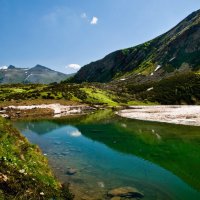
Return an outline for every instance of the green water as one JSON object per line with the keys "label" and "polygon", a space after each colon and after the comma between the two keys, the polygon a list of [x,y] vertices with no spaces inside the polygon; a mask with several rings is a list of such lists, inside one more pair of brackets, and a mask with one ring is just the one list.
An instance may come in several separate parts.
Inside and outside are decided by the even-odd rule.
{"label": "green water", "polygon": [[[193,127],[147,122],[125,119],[112,115],[110,111],[103,111],[98,113],[86,116],[62,119],[46,120],[33,120],[19,121],[14,123],[17,128],[33,143],[38,144],[48,159],[57,177],[64,182],[70,182],[73,187],[92,199],[107,199],[106,194],[108,190],[123,186],[130,186],[135,187],[144,193],[144,200],[200,200],[200,127]],[[77,173],[72,176],[67,175],[68,168],[73,168],[77,169]]]}

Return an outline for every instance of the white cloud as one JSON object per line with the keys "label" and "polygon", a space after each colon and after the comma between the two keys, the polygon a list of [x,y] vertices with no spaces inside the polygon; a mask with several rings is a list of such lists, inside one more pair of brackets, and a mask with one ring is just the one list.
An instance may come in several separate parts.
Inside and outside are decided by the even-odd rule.
{"label": "white cloud", "polygon": [[81,16],[81,18],[86,19],[87,18],[87,14],[86,13],[82,13]]}
{"label": "white cloud", "polygon": [[75,70],[78,70],[82,67],[78,64],[69,64],[67,67],[71,68]]}
{"label": "white cloud", "polygon": [[94,16],[91,21],[90,23],[93,25],[96,25],[98,22],[98,18]]}

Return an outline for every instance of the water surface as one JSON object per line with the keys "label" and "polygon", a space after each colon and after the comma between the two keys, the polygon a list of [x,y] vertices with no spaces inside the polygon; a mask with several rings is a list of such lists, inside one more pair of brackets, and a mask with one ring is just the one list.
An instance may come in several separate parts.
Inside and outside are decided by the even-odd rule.
{"label": "water surface", "polygon": [[[51,166],[59,179],[64,182],[70,182],[76,195],[76,199],[83,197],[87,199],[107,199],[106,194],[108,190],[123,186],[130,186],[135,187],[145,194],[144,200],[200,200],[200,128],[159,123],[145,122],[121,118],[113,115],[108,111],[103,111],[98,113],[86,116],[62,119],[48,120],[33,120],[19,121],[14,123],[17,128],[33,143],[39,145],[43,152],[48,158]],[[77,173],[71,176],[66,174],[69,168],[75,168]]]}

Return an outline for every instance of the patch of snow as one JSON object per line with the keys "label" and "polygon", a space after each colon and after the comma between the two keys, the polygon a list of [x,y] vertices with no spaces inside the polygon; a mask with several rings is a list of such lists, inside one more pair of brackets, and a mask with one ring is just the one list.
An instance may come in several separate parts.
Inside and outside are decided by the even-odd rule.
{"label": "patch of snow", "polygon": [[119,80],[124,81],[127,79],[124,78]]}
{"label": "patch of snow", "polygon": [[154,89],[153,87],[149,88],[148,87],[147,91],[150,91]]}
{"label": "patch of snow", "polygon": [[8,69],[8,66],[2,66],[1,65],[0,70],[4,70]]}
{"label": "patch of snow", "polygon": [[25,80],[26,80],[31,76],[34,74],[31,74],[27,76]]}
{"label": "patch of snow", "polygon": [[161,68],[163,66],[159,65],[158,65],[155,70],[155,72]]}
{"label": "patch of snow", "polygon": [[154,74],[153,71],[150,75],[151,76],[155,75]]}
{"label": "patch of snow", "polygon": [[170,59],[169,62],[173,61],[176,57],[174,57]]}

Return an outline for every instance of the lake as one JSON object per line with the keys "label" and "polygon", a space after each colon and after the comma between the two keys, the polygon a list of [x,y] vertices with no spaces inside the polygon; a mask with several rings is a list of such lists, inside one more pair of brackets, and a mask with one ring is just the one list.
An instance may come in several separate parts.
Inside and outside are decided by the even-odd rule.
{"label": "lake", "polygon": [[[62,182],[70,182],[72,191],[76,194],[76,199],[109,199],[106,194],[110,190],[115,188],[128,186],[136,188],[144,194],[144,200],[196,200],[200,199],[200,127],[195,127],[140,121],[122,118],[114,115],[111,110],[106,110],[84,116],[55,119],[21,120],[13,123],[29,140],[32,143],[37,144],[48,158],[50,165],[58,178]],[[76,172],[73,176],[69,174],[69,168]]]}

